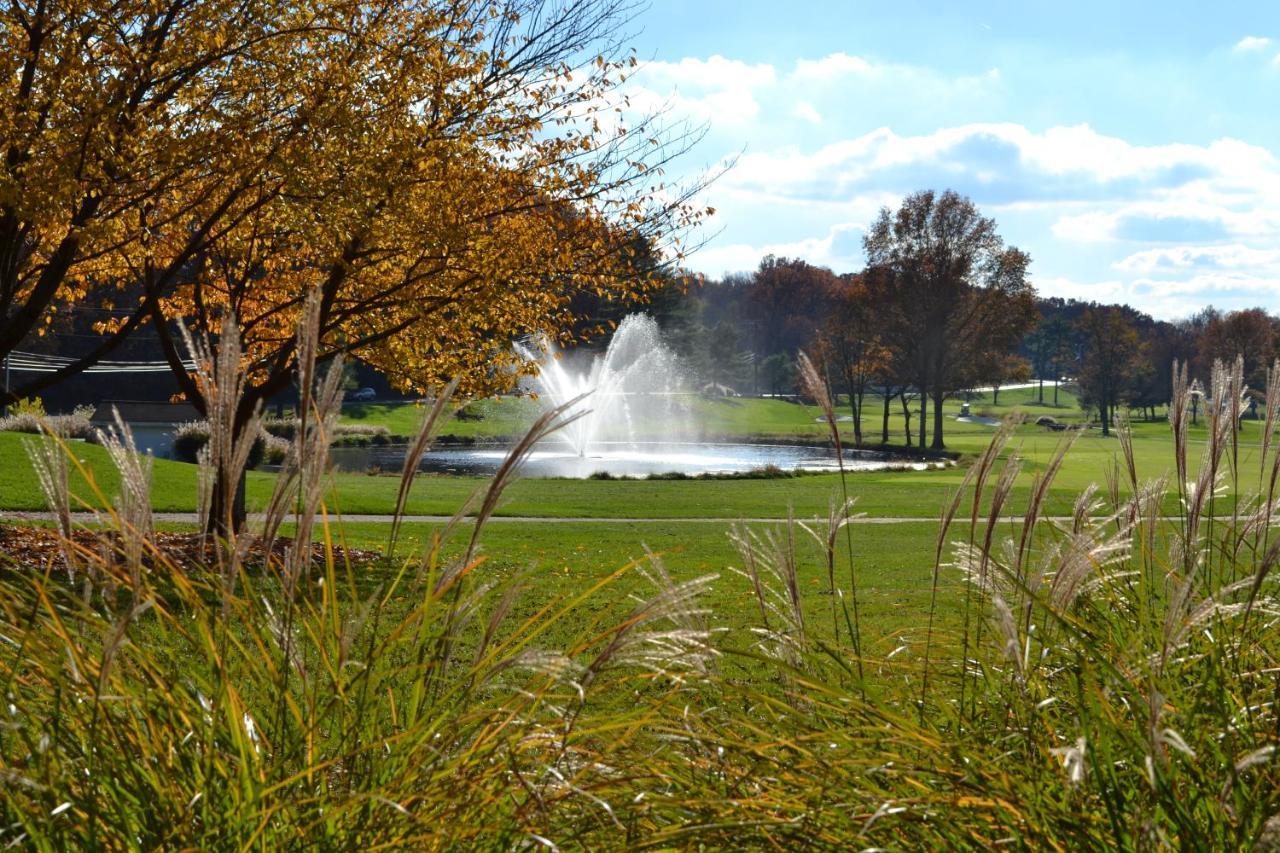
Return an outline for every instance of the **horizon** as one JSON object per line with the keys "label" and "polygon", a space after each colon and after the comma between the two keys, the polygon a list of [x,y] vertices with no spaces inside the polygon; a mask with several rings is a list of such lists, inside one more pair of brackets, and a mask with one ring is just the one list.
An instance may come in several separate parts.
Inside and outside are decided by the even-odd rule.
{"label": "horizon", "polygon": [[717,211],[705,233],[709,243],[685,261],[689,270],[713,277],[754,270],[764,255],[796,258],[846,274],[863,268],[862,231],[882,206],[894,207],[911,191],[955,189],[995,220],[1002,238],[1032,255],[1031,279],[1041,296],[1124,304],[1166,321],[1185,318],[1210,305],[1224,311],[1258,307],[1280,314],[1280,161],[1275,143],[1280,120],[1263,106],[1280,87],[1280,16],[1260,2],[1213,10],[1188,2],[1118,8],[1091,0],[1063,14],[1042,5],[984,1],[959,9],[918,2],[881,6],[822,0],[789,17],[760,2],[685,4],[656,0],[635,19],[640,67],[625,84],[635,113],[666,108],[670,119],[707,128],[703,143],[673,166],[670,177],[678,181],[738,160],[703,196]]}

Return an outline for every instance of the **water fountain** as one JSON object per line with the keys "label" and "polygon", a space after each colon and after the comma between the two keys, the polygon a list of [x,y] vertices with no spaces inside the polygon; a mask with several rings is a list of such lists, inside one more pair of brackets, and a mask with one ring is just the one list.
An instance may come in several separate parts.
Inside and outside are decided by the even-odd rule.
{"label": "water fountain", "polygon": [[664,344],[658,324],[646,314],[632,314],[620,323],[603,355],[594,357],[585,370],[574,370],[567,354],[555,352],[545,339],[536,348],[518,347],[524,357],[542,364],[533,386],[553,406],[569,406],[565,413],[578,418],[556,434],[581,458],[616,451],[620,445],[634,450],[642,440],[678,441],[690,437],[685,385],[677,356]]}
{"label": "water fountain", "polygon": [[[583,478],[596,474],[640,477],[657,474],[734,474],[772,466],[786,470],[835,471],[839,462],[830,447],[710,442],[702,440],[702,431],[695,415],[700,397],[689,389],[678,358],[664,343],[657,322],[644,314],[626,316],[603,353],[586,359],[580,352],[559,352],[544,341],[520,348],[522,356],[540,362],[540,373],[526,387],[549,407],[572,403],[567,412],[582,415],[529,457],[523,469],[526,476]],[[422,460],[422,470],[463,474],[489,474],[499,466],[507,453],[505,448],[442,448],[430,451]],[[933,463],[855,451],[845,453],[845,470],[876,470],[905,466],[921,468]]]}

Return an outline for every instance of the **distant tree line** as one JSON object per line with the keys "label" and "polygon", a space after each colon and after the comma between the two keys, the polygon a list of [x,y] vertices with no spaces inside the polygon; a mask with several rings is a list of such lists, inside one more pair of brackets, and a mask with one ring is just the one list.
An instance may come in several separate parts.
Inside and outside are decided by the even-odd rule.
{"label": "distant tree line", "polygon": [[[1132,307],[1037,296],[1027,279],[1028,255],[999,241],[994,222],[980,215],[972,202],[952,192],[920,192],[907,197],[897,211],[883,210],[864,238],[868,264],[862,271],[840,274],[795,258],[765,257],[754,272],[731,274],[719,279],[672,279],[647,305],[706,392],[793,396],[797,392],[795,358],[802,349],[815,359],[848,406],[856,442],[944,447],[943,401],[977,387],[992,388],[996,403],[1002,385],[1033,382],[1038,403],[1060,406],[1059,388],[1066,381],[1091,419],[1110,435],[1118,409],[1129,408],[1155,420],[1170,400],[1172,363],[1188,363],[1192,376],[1206,377],[1214,360],[1244,359],[1246,380],[1255,390],[1264,387],[1266,371],[1280,352],[1280,321],[1261,308],[1224,312],[1211,307],[1175,322],[1158,320]],[[620,314],[635,308],[613,307]]]}
{"label": "distant tree line", "polygon": [[841,275],[798,259],[764,257],[755,273],[730,275],[718,280],[670,283],[648,305],[705,389],[714,392],[732,389],[741,393],[787,395],[795,393],[795,359],[800,350],[808,351],[849,405],[856,442],[865,443],[863,421],[868,403],[879,404],[880,443],[892,443],[891,424],[894,407],[901,407],[904,443],[944,448],[943,401],[960,390],[1026,372],[1017,351],[1037,318],[1035,293],[1027,279],[1029,256],[1000,240],[994,221],[982,216],[971,201],[955,193],[925,191],[909,195],[896,211],[883,210],[863,240],[869,263],[863,271]]}

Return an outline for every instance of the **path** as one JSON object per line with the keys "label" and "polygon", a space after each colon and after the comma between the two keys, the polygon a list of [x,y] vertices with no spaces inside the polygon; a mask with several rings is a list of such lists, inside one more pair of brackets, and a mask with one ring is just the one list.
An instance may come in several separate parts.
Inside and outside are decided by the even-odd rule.
{"label": "path", "polygon": [[[488,523],[567,524],[722,524],[743,523],[760,524],[785,522],[785,517],[587,517],[493,516]],[[938,516],[916,517],[873,517],[863,516],[851,519],[850,523],[874,525],[938,523]],[[0,511],[0,521],[50,521],[54,518],[48,512],[34,511]],[[334,523],[391,523],[395,518],[389,514],[349,514],[333,518]],[[156,522],[195,524],[198,520],[197,514],[189,512],[155,512],[154,518]],[[451,520],[451,516],[439,515],[406,515],[401,521],[406,524],[421,523],[443,524]],[[73,512],[73,520],[80,523],[92,522],[97,518],[93,513]],[[1071,516],[1057,516],[1044,519],[1050,521],[1071,521]],[[1021,519],[1011,516],[1001,519],[1001,523],[1018,523]],[[249,514],[250,521],[262,521],[262,514]],[[796,516],[797,520],[809,520],[813,516]]]}

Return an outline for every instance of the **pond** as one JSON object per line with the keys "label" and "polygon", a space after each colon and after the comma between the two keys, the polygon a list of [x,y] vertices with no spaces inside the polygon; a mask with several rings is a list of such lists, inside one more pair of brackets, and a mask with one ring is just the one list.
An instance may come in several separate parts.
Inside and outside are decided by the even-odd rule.
{"label": "pond", "polygon": [[[640,477],[663,474],[736,474],[774,466],[787,471],[834,472],[840,468],[834,448],[778,444],[708,443],[671,443],[597,442],[583,455],[559,447],[531,452],[522,469],[523,476],[585,478],[598,474],[620,477]],[[422,457],[419,471],[463,475],[493,475],[507,456],[509,448],[497,446],[444,447],[431,450]],[[381,448],[334,448],[333,455],[336,466],[344,470],[400,470],[405,448],[385,447]],[[844,468],[849,471],[921,470],[946,464],[915,457],[851,449],[844,454]]]}

